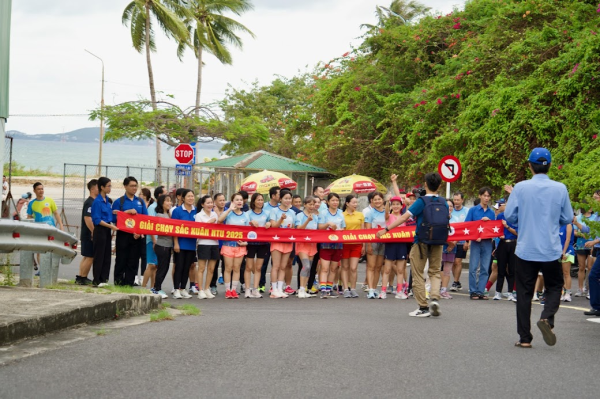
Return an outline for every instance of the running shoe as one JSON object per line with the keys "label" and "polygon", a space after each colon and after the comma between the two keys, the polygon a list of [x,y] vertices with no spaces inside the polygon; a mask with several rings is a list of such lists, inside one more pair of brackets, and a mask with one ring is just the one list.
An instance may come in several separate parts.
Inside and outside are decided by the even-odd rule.
{"label": "running shoe", "polygon": [[426,317],[430,317],[430,312],[428,308],[423,309],[419,308],[419,309],[409,313],[409,316],[414,317],[418,317],[422,318]]}
{"label": "running shoe", "polygon": [[453,297],[446,291],[442,291],[444,292],[440,292],[440,297],[443,299],[453,299]]}
{"label": "running shoe", "polygon": [[327,299],[328,297],[327,292],[325,291],[320,291],[319,297],[321,298],[319,299]]}
{"label": "running shoe", "polygon": [[226,290],[225,295],[225,299],[231,299],[231,292],[230,290]]}
{"label": "running shoe", "polygon": [[351,290],[347,289],[343,291],[343,297],[346,298],[352,298]]}
{"label": "running shoe", "polygon": [[263,297],[257,289],[253,289],[252,291],[251,289],[251,298],[261,298]]}
{"label": "running shoe", "polygon": [[318,294],[319,292],[319,291],[314,285],[309,291],[310,294],[313,295],[313,296]]}
{"label": "running shoe", "polygon": [[586,299],[589,300],[590,300],[590,296],[589,292],[586,296]]}
{"label": "running shoe", "polygon": [[431,314],[432,316],[437,317],[441,315],[441,312],[439,303],[435,300],[433,300],[430,304]]}
{"label": "running shoe", "polygon": [[459,290],[457,288],[458,284],[457,282],[453,282],[451,288],[450,286],[450,291],[451,291],[455,292]]}
{"label": "running shoe", "polygon": [[563,293],[561,295],[560,300],[561,302],[564,301],[564,296],[565,294],[563,289]]}
{"label": "running shoe", "polygon": [[251,298],[251,289],[247,289],[246,291],[245,289],[244,296],[246,298]]}
{"label": "running shoe", "polygon": [[180,294],[183,299],[188,299],[193,297],[191,295],[187,293],[185,289],[181,289],[180,292]]}
{"label": "running shoe", "polygon": [[277,290],[272,290],[270,294],[270,298],[278,299],[280,298],[284,298],[283,294],[284,293]]}
{"label": "running shoe", "polygon": [[240,289],[239,294],[244,293],[245,293],[245,284],[241,284],[240,287]]}
{"label": "running shoe", "polygon": [[381,299],[386,299],[387,297],[387,293],[384,291],[383,291],[379,294],[378,298]]}
{"label": "running shoe", "polygon": [[329,298],[337,298],[338,296],[338,295],[337,291],[332,290],[327,292],[329,293],[328,294]]}
{"label": "running shoe", "polygon": [[204,289],[204,292],[206,296],[207,299],[213,299],[215,297],[212,293],[210,289],[206,289],[205,291]]}
{"label": "running shoe", "polygon": [[156,293],[161,296],[162,299],[167,299],[168,297],[168,295],[162,290],[160,290]]}
{"label": "running shoe", "polygon": [[230,293],[230,298],[233,299],[238,299],[239,297],[238,293],[234,290],[231,290]]}
{"label": "running shoe", "polygon": [[535,301],[539,301],[538,293],[536,291],[536,294],[535,292],[532,300]]}
{"label": "running shoe", "polygon": [[370,289],[369,288],[368,284],[363,284],[362,286],[362,290],[365,292],[369,292]]}
{"label": "running shoe", "polygon": [[264,286],[260,286],[258,289],[258,290],[260,293],[264,293],[265,291],[265,286],[263,285]]}
{"label": "running shoe", "polygon": [[206,292],[204,290],[200,290],[197,295],[198,297],[198,299],[207,299],[208,297],[206,296]]}
{"label": "running shoe", "polygon": [[510,294],[510,292],[506,292],[501,295],[505,298],[508,298]]}
{"label": "running shoe", "polygon": [[199,292],[199,291],[195,285],[194,284],[191,288],[190,286],[189,293],[192,294],[198,294]]}
{"label": "running shoe", "polygon": [[311,298],[317,296],[308,292],[305,292],[305,298]]}
{"label": "running shoe", "polygon": [[344,289],[343,290],[343,285],[339,285],[338,283],[338,291],[337,289],[338,295],[343,295]]}
{"label": "running shoe", "polygon": [[97,285],[99,286],[96,287],[101,288],[106,287],[110,284],[104,282]]}
{"label": "running shoe", "polygon": [[153,288],[151,288],[150,291],[152,294],[158,295],[158,291],[157,291]]}
{"label": "running shoe", "polygon": [[173,298],[176,299],[182,299],[182,298],[181,294],[179,290],[174,290],[173,293]]}
{"label": "running shoe", "polygon": [[410,290],[409,291],[408,296],[410,297],[414,296],[412,289]]}
{"label": "running shoe", "polygon": [[298,290],[297,294],[297,298],[299,299],[303,299],[307,298],[304,290]]}
{"label": "running shoe", "polygon": [[375,294],[375,290],[371,289],[369,289],[369,291],[367,295],[368,300],[369,299],[374,299],[378,297]]}
{"label": "running shoe", "polygon": [[408,297],[405,292],[401,291],[399,291],[395,296],[396,299],[408,299]]}
{"label": "running shoe", "polygon": [[211,294],[214,296],[218,295],[218,292],[217,287],[210,287]]}
{"label": "running shoe", "polygon": [[395,288],[394,287],[391,291],[392,295],[396,295],[397,293],[397,289]]}
{"label": "running shoe", "polygon": [[581,297],[585,296],[583,292],[581,291],[583,290],[578,289],[574,295],[576,297]]}
{"label": "running shoe", "polygon": [[493,298],[493,300],[502,300],[502,294],[500,292],[496,292]]}
{"label": "running shoe", "polygon": [[296,291],[291,288],[291,286],[287,285],[284,290],[284,294],[285,293],[289,295],[293,295],[296,294]]}
{"label": "running shoe", "polygon": [[360,297],[356,290],[355,289],[351,289],[350,291],[351,293],[351,297],[354,298],[358,298]]}
{"label": "running shoe", "polygon": [[224,283],[223,277],[221,275],[218,279],[218,283],[219,285],[223,285]]}
{"label": "running shoe", "polygon": [[516,299],[512,293],[509,293],[508,297],[507,298],[508,301],[512,301],[516,302]]}
{"label": "running shoe", "polygon": [[458,291],[461,291],[462,290],[462,286],[460,282],[461,281],[457,282],[457,286],[456,287]]}

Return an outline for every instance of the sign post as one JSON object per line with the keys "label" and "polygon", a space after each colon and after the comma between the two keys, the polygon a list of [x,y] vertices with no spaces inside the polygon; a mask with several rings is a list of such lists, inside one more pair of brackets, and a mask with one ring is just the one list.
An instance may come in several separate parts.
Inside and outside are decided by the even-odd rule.
{"label": "sign post", "polygon": [[438,172],[446,183],[446,198],[450,200],[450,183],[454,182],[459,179],[462,169],[460,162],[455,156],[449,155],[442,158],[438,165]]}
{"label": "sign post", "polygon": [[195,151],[194,147],[190,144],[186,143],[180,143],[175,149],[174,153],[175,157],[179,164],[176,167],[176,175],[181,176],[190,177],[188,178],[184,178],[184,182],[183,186],[193,190],[193,178],[192,174],[193,166],[191,165],[195,164]]}

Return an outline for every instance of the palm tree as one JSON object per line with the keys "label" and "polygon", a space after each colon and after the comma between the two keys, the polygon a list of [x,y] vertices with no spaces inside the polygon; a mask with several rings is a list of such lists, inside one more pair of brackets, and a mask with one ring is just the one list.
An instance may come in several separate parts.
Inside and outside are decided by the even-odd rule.
{"label": "palm tree", "polygon": [[387,21],[392,21],[398,24],[400,23],[407,24],[417,17],[422,16],[429,12],[431,8],[417,1],[413,0],[408,1],[404,0],[393,0],[389,6],[390,7],[377,6],[375,13],[378,19],[378,23],[377,26],[369,24],[362,24],[361,27],[365,27],[371,29],[385,26]]}
{"label": "palm tree", "polygon": [[[185,25],[178,15],[180,11],[179,1],[175,0],[133,0],[126,7],[122,16],[122,22],[130,27],[131,35],[133,46],[140,54],[145,50],[147,64],[152,106],[153,111],[157,109],[157,103],[150,52],[156,51],[154,36],[153,24],[157,23],[166,35],[177,40],[177,42],[187,41],[189,37],[189,33]],[[161,166],[161,152],[160,141],[157,135],[156,147],[157,171]]]}
{"label": "palm tree", "polygon": [[256,37],[247,27],[233,19],[222,15],[228,11],[238,16],[254,8],[250,0],[183,0],[188,12],[186,23],[190,36],[193,40],[189,42],[180,42],[178,49],[178,55],[181,59],[187,45],[192,48],[197,59],[198,66],[197,87],[195,107],[195,114],[199,116],[202,82],[203,52],[205,51],[213,55],[223,64],[232,64],[232,55],[227,45],[233,45],[238,48],[242,47],[242,40],[236,32],[248,33],[252,38]]}

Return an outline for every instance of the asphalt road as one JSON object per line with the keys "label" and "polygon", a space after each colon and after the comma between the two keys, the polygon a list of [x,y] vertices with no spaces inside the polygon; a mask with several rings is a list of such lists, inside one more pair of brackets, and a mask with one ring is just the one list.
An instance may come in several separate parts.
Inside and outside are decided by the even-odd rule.
{"label": "asphalt road", "polygon": [[[231,397],[339,397],[556,398],[561,397],[598,398],[600,391],[597,368],[600,324],[587,321],[581,310],[587,307],[587,301],[579,297],[559,311],[556,322],[557,346],[546,347],[534,323],[534,349],[522,349],[512,346],[517,340],[514,303],[504,301],[470,301],[464,294],[442,302],[442,315],[438,318],[418,319],[407,316],[416,306],[414,300],[320,299],[249,299],[225,300],[221,295],[213,300],[180,300],[176,303],[194,303],[203,311],[200,317],[179,317],[175,320],[129,327],[37,355],[0,367],[0,398],[68,398]],[[541,306],[533,305],[533,320],[540,316]]]}

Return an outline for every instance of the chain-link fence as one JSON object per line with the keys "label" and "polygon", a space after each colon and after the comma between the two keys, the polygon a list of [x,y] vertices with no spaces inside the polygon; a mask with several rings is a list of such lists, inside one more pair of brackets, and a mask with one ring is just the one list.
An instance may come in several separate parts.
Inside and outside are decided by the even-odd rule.
{"label": "chain-link fence", "polygon": [[[61,198],[55,198],[55,201],[60,208],[61,216],[66,228],[79,236],[83,203],[88,197],[87,183],[92,179],[96,179],[101,176],[106,176],[112,180],[112,189],[110,197],[114,200],[124,195],[123,179],[129,176],[133,176],[138,180],[140,189],[146,187],[152,191],[160,185],[165,186],[169,192],[181,187],[192,188],[197,194],[209,192],[208,186],[212,172],[204,170],[194,170],[192,176],[177,176],[175,167],[163,167],[159,169],[146,167],[118,166],[102,166],[99,171],[97,165],[73,164],[64,164],[63,175],[62,194]],[[198,189],[202,183],[202,190]]]}

